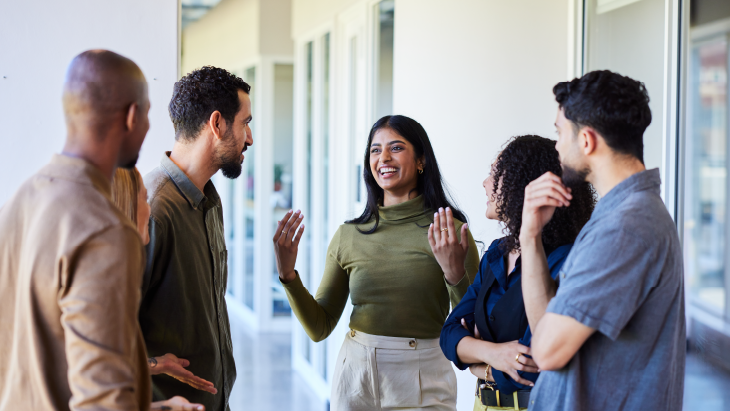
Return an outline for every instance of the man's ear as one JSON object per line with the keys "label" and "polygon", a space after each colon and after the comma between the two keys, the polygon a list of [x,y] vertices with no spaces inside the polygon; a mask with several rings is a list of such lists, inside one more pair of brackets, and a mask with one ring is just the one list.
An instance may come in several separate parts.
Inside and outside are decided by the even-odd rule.
{"label": "man's ear", "polygon": [[591,127],[583,127],[579,135],[579,143],[583,152],[583,154],[587,156],[593,153],[598,149],[599,139],[600,138],[597,132]]}
{"label": "man's ear", "polygon": [[137,123],[137,116],[139,109],[139,105],[135,102],[130,105],[128,109],[125,123],[127,131],[132,131],[135,127]]}
{"label": "man's ear", "polygon": [[223,119],[220,112],[216,110],[216,111],[212,112],[208,122],[208,126],[212,132],[215,137],[220,140],[224,134],[223,126],[225,127]]}

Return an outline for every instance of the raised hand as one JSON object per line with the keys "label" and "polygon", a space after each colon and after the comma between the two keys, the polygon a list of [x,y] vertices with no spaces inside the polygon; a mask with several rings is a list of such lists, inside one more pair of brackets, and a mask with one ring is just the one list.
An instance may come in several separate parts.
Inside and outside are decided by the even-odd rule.
{"label": "raised hand", "polygon": [[205,411],[205,407],[200,404],[193,404],[188,401],[184,398],[179,396],[176,396],[164,401],[153,402],[151,405],[151,411]]}
{"label": "raised hand", "polygon": [[525,190],[521,230],[520,237],[527,238],[535,238],[540,237],[544,227],[551,219],[555,211],[556,207],[568,207],[572,198],[571,190],[564,185],[561,178],[550,172],[547,172],[537,179],[528,184]]}
{"label": "raised hand", "polygon": [[[285,283],[290,282],[296,278],[296,274],[294,270],[298,251],[298,246],[305,228],[302,223],[303,219],[303,214],[299,210],[294,213],[291,209],[282,219],[278,224],[273,240],[276,258],[276,264],[280,279]],[[299,229],[300,223],[302,227]]]}
{"label": "raised hand", "polygon": [[467,237],[467,224],[462,224],[460,236],[462,241],[458,242],[452,212],[448,206],[445,210],[441,208],[434,215],[434,223],[431,224],[428,231],[428,240],[435,257],[444,272],[447,282],[452,285],[458,283],[463,277],[465,273],[465,261],[469,245]]}
{"label": "raised hand", "polygon": [[149,358],[148,362],[150,366],[150,373],[153,375],[166,374],[174,378],[199,390],[205,391],[213,394],[217,394],[217,390],[212,382],[196,376],[190,371],[184,368],[191,364],[188,360],[176,357],[174,354],[168,353],[163,356]]}

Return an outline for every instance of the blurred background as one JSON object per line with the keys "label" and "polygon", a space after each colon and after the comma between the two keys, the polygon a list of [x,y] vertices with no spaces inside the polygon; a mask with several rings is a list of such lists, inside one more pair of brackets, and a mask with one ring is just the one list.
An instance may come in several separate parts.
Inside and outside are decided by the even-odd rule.
{"label": "blurred background", "polygon": [[[141,66],[151,86],[151,127],[138,164],[143,174],[151,170],[175,141],[166,108],[176,79],[202,65],[216,65],[235,73],[252,85],[254,144],[247,154],[243,175],[236,180],[213,177],[223,200],[229,263],[228,299],[238,374],[231,401],[231,410],[326,410],[334,362],[348,325],[349,307],[336,330],[325,342],[312,343],[295,320],[277,278],[271,241],[276,221],[291,208],[304,210],[307,229],[297,267],[306,286],[314,292],[319,284],[328,242],[340,223],[362,212],[366,192],[360,177],[369,125],[385,114],[405,114],[422,123],[431,138],[441,169],[477,240],[488,243],[502,234],[499,225],[484,218],[485,200],[481,184],[494,157],[509,137],[529,133],[555,138],[553,124],[557,108],[551,91],[554,84],[596,69],[609,69],[645,82],[650,95],[653,120],[644,137],[646,167],[661,169],[663,198],[683,240],[687,296],[688,354],[684,406],[688,410],[730,410],[730,295],[728,180],[729,128],[730,0],[303,0],[28,0],[4,2],[0,16],[0,206],[18,186],[62,147],[65,132],[60,97],[65,67],[75,54],[90,48],[107,48],[132,58]],[[459,371],[459,411],[472,409],[475,377]],[[626,376],[640,383],[642,375]]]}

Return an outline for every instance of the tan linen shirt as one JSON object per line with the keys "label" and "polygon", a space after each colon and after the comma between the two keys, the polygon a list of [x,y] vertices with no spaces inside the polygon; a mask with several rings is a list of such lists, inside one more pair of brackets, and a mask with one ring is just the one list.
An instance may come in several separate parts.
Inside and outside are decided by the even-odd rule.
{"label": "tan linen shirt", "polygon": [[0,410],[149,410],[151,398],[150,377],[146,359],[146,353],[137,317],[144,260],[142,244],[136,227],[112,204],[110,183],[97,168],[82,160],[55,154],[51,162],[24,183],[11,199],[0,208]]}

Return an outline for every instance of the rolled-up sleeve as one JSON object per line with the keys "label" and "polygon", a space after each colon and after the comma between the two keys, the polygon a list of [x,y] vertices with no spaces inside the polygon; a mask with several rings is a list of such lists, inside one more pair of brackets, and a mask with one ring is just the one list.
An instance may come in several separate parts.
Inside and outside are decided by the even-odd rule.
{"label": "rolled-up sleeve", "polygon": [[471,332],[463,328],[461,324],[461,319],[465,318],[468,323],[473,323],[476,301],[480,291],[481,287],[482,268],[486,265],[486,255],[482,261],[481,267],[474,277],[474,281],[468,288],[464,296],[448,317],[442,329],[440,336],[440,346],[446,358],[453,362],[458,369],[465,370],[470,364],[462,363],[457,354],[457,347],[459,343],[464,337],[473,336]]}
{"label": "rolled-up sleeve", "polygon": [[142,245],[138,235],[132,227],[123,226],[108,229],[93,237],[80,247],[68,264],[66,282],[60,291],[58,304],[61,310],[61,324],[64,330],[69,382],[72,397],[69,404],[72,410],[128,410],[145,408],[149,405],[138,404],[136,375],[137,359],[137,316],[140,294],[140,284],[144,261]]}

